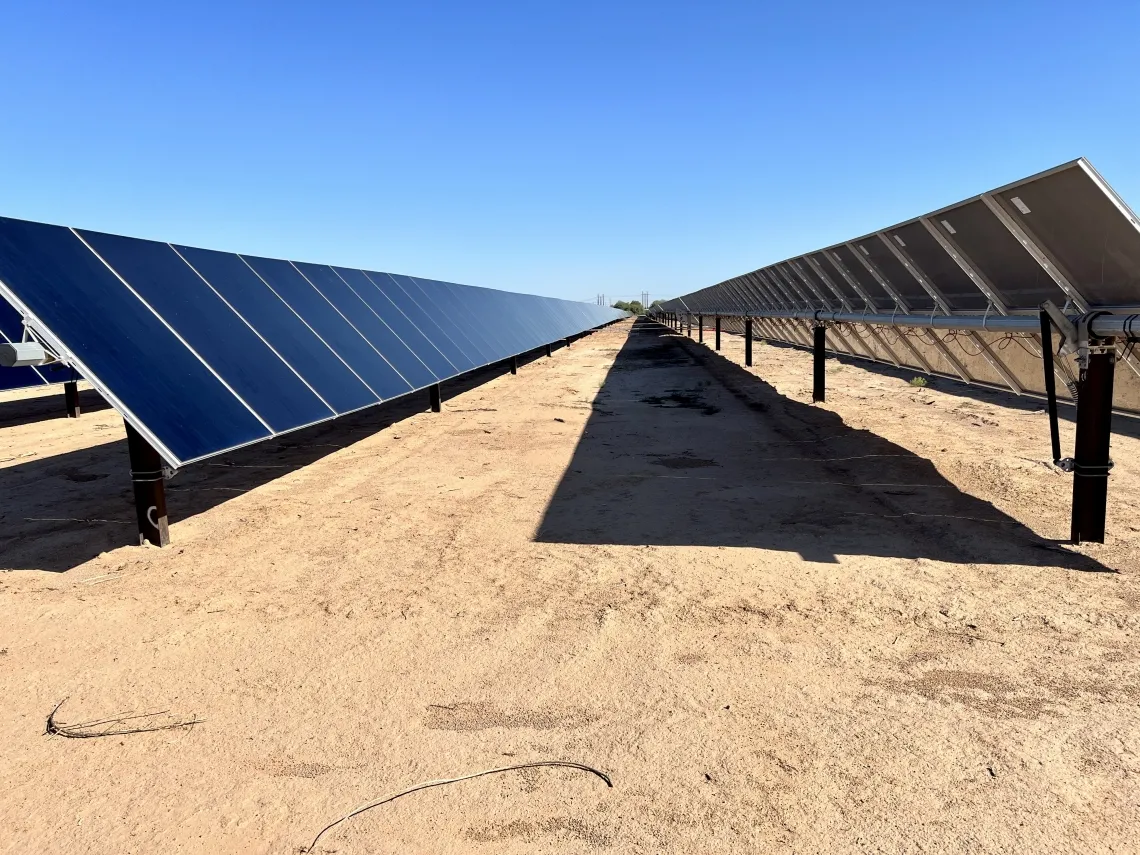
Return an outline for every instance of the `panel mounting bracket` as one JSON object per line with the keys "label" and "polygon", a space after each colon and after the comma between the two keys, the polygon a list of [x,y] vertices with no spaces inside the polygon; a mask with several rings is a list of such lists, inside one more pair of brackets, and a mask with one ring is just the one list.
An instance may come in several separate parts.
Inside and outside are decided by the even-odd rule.
{"label": "panel mounting bracket", "polygon": [[1063,354],[1075,353],[1078,348],[1078,332],[1077,327],[1052,301],[1048,300],[1041,304],[1041,310],[1047,314],[1050,320],[1061,336],[1059,352]]}
{"label": "panel mounting bracket", "polygon": [[39,335],[29,319],[24,318],[21,343],[35,343],[42,347],[46,355],[45,361],[40,365],[61,364],[71,366],[69,361],[61,356],[43,336]]}
{"label": "panel mounting bracket", "polygon": [[1102,311],[1093,311],[1082,315],[1076,320],[1075,350],[1077,354],[1077,362],[1082,371],[1089,367],[1091,355],[1111,352],[1115,361],[1116,348],[1113,339],[1100,339],[1090,334],[1090,327],[1092,320],[1101,315],[1109,313]]}

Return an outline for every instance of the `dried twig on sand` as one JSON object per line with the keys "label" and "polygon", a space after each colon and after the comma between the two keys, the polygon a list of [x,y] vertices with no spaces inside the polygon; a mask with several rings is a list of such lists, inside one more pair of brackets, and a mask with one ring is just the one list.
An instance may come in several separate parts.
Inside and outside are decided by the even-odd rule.
{"label": "dried twig on sand", "polygon": [[170,715],[168,710],[134,715],[124,714],[104,719],[70,724],[66,724],[56,720],[56,715],[67,699],[63,698],[47,717],[45,733],[49,735],[57,735],[69,738],[89,738],[130,734],[156,731],[187,727],[205,721],[198,718],[161,723],[150,723],[123,728],[114,727],[125,722],[147,719],[153,720],[158,716]]}
{"label": "dried twig on sand", "polygon": [[455,783],[502,772],[540,767],[563,767],[576,769],[590,773],[602,779],[609,788],[613,786],[611,779],[604,773],[589,766],[569,761],[537,761],[490,769],[454,778],[429,781],[418,784],[395,794],[386,796],[363,805],[337,819],[322,829],[316,836],[305,852],[313,852],[318,841],[328,831],[343,822],[364,812],[414,792],[447,784]]}

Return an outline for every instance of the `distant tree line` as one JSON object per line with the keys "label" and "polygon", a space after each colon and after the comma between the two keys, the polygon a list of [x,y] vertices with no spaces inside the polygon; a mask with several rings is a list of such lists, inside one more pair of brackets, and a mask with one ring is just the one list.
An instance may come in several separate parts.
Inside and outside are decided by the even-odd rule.
{"label": "distant tree line", "polygon": [[[630,301],[625,301],[619,300],[612,304],[612,307],[620,310],[624,310],[636,315],[641,315],[645,314],[647,310],[640,301],[636,300]],[[663,301],[655,299],[649,308],[652,309],[661,305]]]}

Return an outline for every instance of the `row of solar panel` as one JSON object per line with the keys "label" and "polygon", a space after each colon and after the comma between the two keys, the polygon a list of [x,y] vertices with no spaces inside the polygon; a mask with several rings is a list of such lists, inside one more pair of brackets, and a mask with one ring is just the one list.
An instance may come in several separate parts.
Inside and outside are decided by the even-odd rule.
{"label": "row of solar panel", "polygon": [[[60,364],[51,364],[37,367],[0,368],[0,391],[5,391],[56,384],[76,379],[75,370]],[[0,298],[0,342],[11,343],[22,341],[23,336],[23,324],[19,313]]]}
{"label": "row of solar panel", "polygon": [[623,314],[603,307],[377,272],[232,254],[0,217],[0,279],[11,298],[68,351],[83,375],[105,391],[129,420],[132,416],[170,463],[176,466],[378,403],[600,325]]}
{"label": "row of solar panel", "polygon": [[1035,310],[1047,299],[1061,306],[1070,301],[1075,309],[1140,306],[1140,222],[1086,160],[1082,159],[887,229],[768,266],[683,297],[684,303],[668,303],[670,311],[756,309],[757,298],[777,308],[931,313]]}

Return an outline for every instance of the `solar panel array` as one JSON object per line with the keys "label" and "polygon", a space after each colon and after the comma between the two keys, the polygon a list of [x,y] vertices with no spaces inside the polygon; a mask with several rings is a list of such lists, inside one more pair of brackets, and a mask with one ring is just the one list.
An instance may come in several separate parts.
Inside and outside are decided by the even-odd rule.
{"label": "solar panel array", "polygon": [[936,315],[1033,312],[1047,299],[1081,313],[1091,308],[1130,310],[1140,305],[1140,221],[1086,159],[1080,159],[897,225],[769,265],[666,303],[665,311],[748,314],[776,311],[814,310]]}
{"label": "solar panel array", "polygon": [[377,404],[616,320],[625,313],[605,307],[388,273],[235,254],[0,217],[0,293],[45,343],[98,389],[172,466],[176,467]]}
{"label": "solar panel array", "polygon": [[[751,317],[756,335],[796,345],[812,346],[814,324],[828,324],[828,350],[1021,393],[1044,394],[1038,314],[1047,300],[1074,316],[1091,311],[1115,313],[1101,318],[1122,318],[1140,308],[1140,220],[1088,162],[1082,158],[899,224],[769,265],[664,303],[660,311],[674,315],[721,315],[726,330],[743,331],[743,317]],[[1129,341],[1118,340],[1119,360],[1131,370],[1117,377],[1116,408],[1140,413],[1140,364]],[[1076,368],[1060,358],[1055,366],[1061,397],[1069,396]]]}

